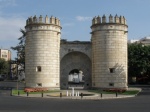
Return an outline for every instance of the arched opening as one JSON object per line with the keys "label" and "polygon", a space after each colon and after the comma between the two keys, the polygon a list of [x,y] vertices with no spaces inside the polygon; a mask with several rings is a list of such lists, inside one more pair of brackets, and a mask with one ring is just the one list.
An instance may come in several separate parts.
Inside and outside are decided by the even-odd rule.
{"label": "arched opening", "polygon": [[[79,83],[80,87],[82,82],[82,88],[85,89],[90,88],[91,86],[91,61],[89,57],[85,54],[81,52],[79,52],[73,51],[75,52],[71,52],[65,55],[62,59],[60,63],[60,85],[61,89],[68,89],[70,86],[70,84],[72,84],[71,87],[74,84],[76,83],[75,87],[76,86],[78,81],[81,79],[81,75],[79,76],[79,74],[81,71],[83,75],[81,83]],[[74,83],[73,81],[71,83],[71,80],[73,80],[73,78],[74,77]],[[80,77],[80,79],[79,79],[76,77]],[[72,73],[72,77],[71,75]]]}
{"label": "arched opening", "polygon": [[74,87],[83,88],[84,84],[84,79],[85,77],[82,70],[76,69],[74,69],[70,71],[68,77],[68,87]]}

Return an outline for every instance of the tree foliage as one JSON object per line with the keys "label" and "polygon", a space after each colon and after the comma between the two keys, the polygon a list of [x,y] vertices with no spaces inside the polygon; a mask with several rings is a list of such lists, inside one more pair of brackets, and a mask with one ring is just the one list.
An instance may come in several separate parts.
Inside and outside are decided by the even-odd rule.
{"label": "tree foliage", "polygon": [[9,70],[9,62],[4,59],[0,58],[0,74],[8,74]]}
{"label": "tree foliage", "polygon": [[129,77],[150,77],[150,46],[146,46],[140,43],[135,43],[133,44],[129,44],[128,47],[128,73]]}
{"label": "tree foliage", "polygon": [[22,29],[20,29],[20,31],[22,34],[22,35],[19,39],[18,37],[19,42],[17,46],[13,47],[11,47],[11,49],[16,51],[17,53],[17,58],[15,58],[15,59],[20,66],[24,65],[23,66],[25,65],[25,43],[26,35],[26,31]]}

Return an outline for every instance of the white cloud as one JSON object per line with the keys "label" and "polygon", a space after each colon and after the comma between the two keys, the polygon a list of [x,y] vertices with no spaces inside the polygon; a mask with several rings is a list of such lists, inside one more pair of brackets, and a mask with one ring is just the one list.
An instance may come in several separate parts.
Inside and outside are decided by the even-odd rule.
{"label": "white cloud", "polygon": [[12,17],[8,18],[0,17],[0,41],[4,41],[8,40],[8,41],[16,39],[20,37],[21,35],[19,30],[22,28],[24,28],[25,24],[25,19],[20,17]]}
{"label": "white cloud", "polygon": [[3,8],[9,6],[16,6],[16,0],[0,0],[0,8]]}
{"label": "white cloud", "polygon": [[92,17],[88,17],[78,16],[75,18],[79,21],[88,21],[92,19]]}
{"label": "white cloud", "polygon": [[74,23],[65,23],[61,26],[65,27],[68,26],[66,27],[70,26],[74,26]]}

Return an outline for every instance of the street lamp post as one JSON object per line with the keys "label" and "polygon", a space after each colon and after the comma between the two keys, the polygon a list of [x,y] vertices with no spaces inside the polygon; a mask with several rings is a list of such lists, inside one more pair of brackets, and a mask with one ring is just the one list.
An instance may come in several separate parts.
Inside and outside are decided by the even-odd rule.
{"label": "street lamp post", "polygon": [[18,82],[18,52],[17,54],[17,60],[15,61],[11,61],[11,64],[16,64],[16,76],[15,80],[17,80],[17,85],[16,86],[17,92],[19,87]]}
{"label": "street lamp post", "polygon": [[17,64],[17,92],[18,90],[18,62]]}
{"label": "street lamp post", "polygon": [[17,63],[16,61],[17,67],[17,71],[16,69],[17,75],[17,93],[18,91],[18,52],[17,54]]}

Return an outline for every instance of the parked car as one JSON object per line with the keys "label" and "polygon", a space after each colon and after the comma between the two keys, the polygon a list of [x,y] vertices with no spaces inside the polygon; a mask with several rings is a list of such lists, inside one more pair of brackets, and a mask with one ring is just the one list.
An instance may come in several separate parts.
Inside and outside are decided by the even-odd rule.
{"label": "parked car", "polygon": [[3,75],[0,75],[0,81],[4,81],[4,79],[5,79]]}

